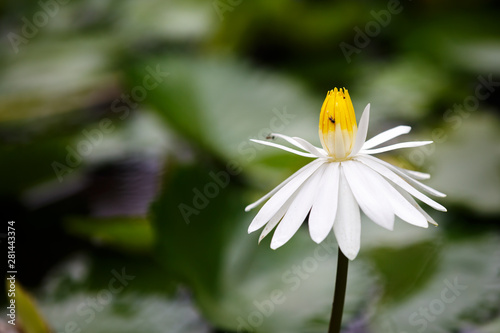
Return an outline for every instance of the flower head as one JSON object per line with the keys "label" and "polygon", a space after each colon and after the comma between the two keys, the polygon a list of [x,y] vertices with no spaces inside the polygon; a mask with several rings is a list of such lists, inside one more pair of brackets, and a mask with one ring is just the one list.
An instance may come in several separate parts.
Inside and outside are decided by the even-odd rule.
{"label": "flower head", "polygon": [[359,253],[361,228],[360,219],[360,209],[374,222],[387,229],[392,230],[395,216],[411,224],[426,228],[428,223],[437,224],[416,202],[415,198],[440,211],[447,211],[444,207],[420,191],[441,197],[445,195],[418,181],[431,177],[424,173],[403,169],[383,161],[371,155],[402,148],[416,147],[432,143],[432,141],[421,141],[407,142],[376,148],[386,142],[410,131],[410,126],[399,126],[381,133],[366,142],[370,108],[370,103],[366,106],[357,128],[354,109],[348,91],[335,89],[328,93],[321,110],[319,126],[319,136],[323,148],[315,147],[304,139],[277,134],[271,135],[286,141],[300,150],[267,141],[257,140],[251,141],[285,150],[314,160],[295,173],[262,198],[247,207],[246,212],[268,200],[253,219],[248,231],[252,232],[264,227],[260,241],[276,227],[270,247],[275,249],[286,243],[295,233],[309,214],[309,231],[312,239],[318,243],[324,240],[332,229],[343,253],[352,261]]}

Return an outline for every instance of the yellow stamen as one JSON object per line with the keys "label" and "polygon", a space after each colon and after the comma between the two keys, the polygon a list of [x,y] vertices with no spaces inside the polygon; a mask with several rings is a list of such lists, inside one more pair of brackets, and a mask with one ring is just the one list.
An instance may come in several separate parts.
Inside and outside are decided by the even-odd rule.
{"label": "yellow stamen", "polygon": [[342,159],[347,157],[351,151],[354,144],[357,131],[357,126],[354,109],[349,95],[347,89],[338,89],[336,88],[328,92],[325,100],[321,109],[319,128],[319,135],[323,147],[328,153],[332,157],[336,159]]}

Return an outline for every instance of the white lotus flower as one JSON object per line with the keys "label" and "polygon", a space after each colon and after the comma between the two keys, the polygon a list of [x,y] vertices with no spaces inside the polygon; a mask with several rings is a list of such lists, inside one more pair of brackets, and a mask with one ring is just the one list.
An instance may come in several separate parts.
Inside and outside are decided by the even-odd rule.
{"label": "white lotus flower", "polygon": [[381,133],[366,141],[369,119],[370,104],[367,105],[361,117],[358,129],[352,103],[347,90],[336,88],[328,93],[321,110],[319,132],[322,148],[315,147],[304,139],[277,134],[270,134],[274,138],[283,139],[301,151],[268,141],[252,140],[257,143],[274,147],[302,156],[314,159],[263,197],[244,209],[248,212],[269,198],[250,224],[248,232],[253,232],[265,226],[258,242],[276,227],[271,243],[271,248],[275,249],[286,243],[296,232],[309,214],[309,230],[311,238],[318,243],[322,242],[333,228],[338,244],[345,256],[353,260],[359,252],[361,228],[359,207],[373,222],[389,230],[393,229],[395,215],[408,223],[424,228],[428,228],[428,222],[437,225],[435,221],[417,204],[413,197],[440,211],[446,211],[445,207],[431,199],[421,191],[440,197],[446,196],[418,181],[430,178],[429,174],[399,168],[372,156],[372,155],[397,149],[422,146],[432,143],[432,141],[419,141],[399,143],[383,147],[374,148],[411,130],[410,126],[399,126]]}

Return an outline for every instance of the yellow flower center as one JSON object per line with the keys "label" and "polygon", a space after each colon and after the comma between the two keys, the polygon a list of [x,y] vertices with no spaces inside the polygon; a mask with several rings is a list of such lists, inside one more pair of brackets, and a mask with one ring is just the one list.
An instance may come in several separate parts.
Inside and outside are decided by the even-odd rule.
{"label": "yellow flower center", "polygon": [[323,147],[331,157],[337,160],[345,159],[350,153],[354,144],[355,139],[357,132],[357,126],[354,109],[349,95],[347,89],[335,89],[329,91],[323,104],[321,110],[319,125],[319,136]]}

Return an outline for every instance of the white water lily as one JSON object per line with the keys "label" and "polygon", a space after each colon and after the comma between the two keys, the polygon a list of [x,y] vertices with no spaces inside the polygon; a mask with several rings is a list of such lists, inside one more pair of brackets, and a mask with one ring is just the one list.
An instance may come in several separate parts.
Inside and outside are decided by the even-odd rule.
{"label": "white water lily", "polygon": [[435,221],[416,203],[415,198],[440,211],[446,211],[445,207],[425,195],[421,191],[440,197],[446,196],[419,181],[427,178],[431,175],[396,167],[371,155],[402,148],[418,147],[432,143],[432,141],[418,141],[399,143],[382,147],[377,147],[390,140],[410,131],[410,126],[399,126],[381,133],[366,141],[369,120],[370,104],[367,105],[361,117],[358,129],[352,103],[347,90],[336,88],[328,93],[321,110],[319,132],[322,148],[316,147],[304,139],[277,134],[270,134],[274,138],[283,139],[301,151],[272,142],[259,140],[251,140],[257,143],[274,147],[302,156],[315,159],[244,210],[249,211],[268,199],[250,224],[248,232],[253,232],[265,226],[261,234],[259,242],[276,227],[271,243],[271,248],[275,249],[283,245],[295,234],[309,214],[309,230],[311,238],[319,244],[328,236],[332,228],[340,248],[346,257],[353,260],[359,252],[361,230],[360,209],[375,223],[389,230],[393,229],[395,215],[414,226],[427,228],[429,223],[437,225]]}

